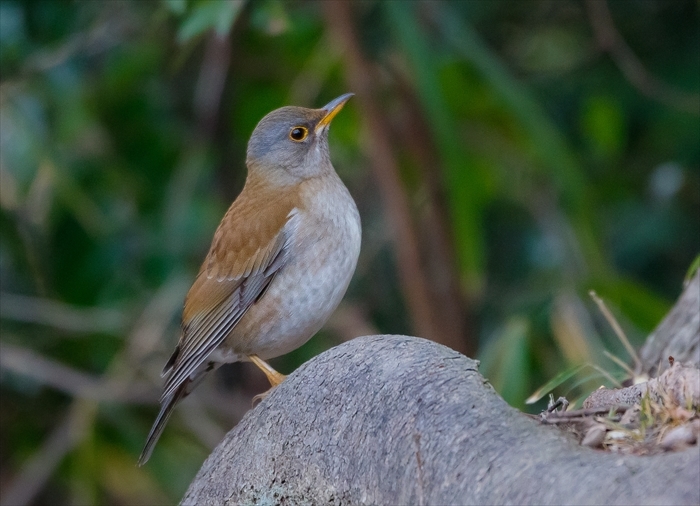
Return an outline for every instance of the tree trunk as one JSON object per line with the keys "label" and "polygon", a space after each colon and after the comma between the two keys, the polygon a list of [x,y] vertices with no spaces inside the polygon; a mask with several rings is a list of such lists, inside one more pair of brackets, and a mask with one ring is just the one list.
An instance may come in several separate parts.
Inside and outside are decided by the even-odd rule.
{"label": "tree trunk", "polygon": [[336,347],[305,363],[243,419],[207,459],[183,499],[183,504],[579,504],[700,504],[700,453],[697,445],[686,451],[644,457],[615,454],[581,447],[568,435],[555,427],[547,426],[507,405],[477,371],[478,363],[446,347],[413,336],[364,336]]}
{"label": "tree trunk", "polygon": [[637,373],[646,373],[651,377],[656,377],[669,367],[669,357],[673,356],[675,361],[700,365],[700,269],[698,269],[669,313],[649,336],[640,351],[641,367],[638,368]]}

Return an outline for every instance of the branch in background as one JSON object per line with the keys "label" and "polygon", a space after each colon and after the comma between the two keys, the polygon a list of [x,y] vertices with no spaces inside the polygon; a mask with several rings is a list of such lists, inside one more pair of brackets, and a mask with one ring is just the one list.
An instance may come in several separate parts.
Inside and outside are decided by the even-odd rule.
{"label": "branch in background", "polygon": [[94,402],[78,399],[73,402],[66,416],[54,429],[37,450],[25,463],[22,469],[4,489],[0,502],[0,506],[23,506],[31,503],[36,496],[43,488],[65,456],[77,446],[87,434],[89,428],[95,415],[97,406]]}
{"label": "branch in background", "polygon": [[409,201],[400,179],[398,163],[391,147],[390,130],[379,104],[375,82],[376,72],[370,63],[365,60],[352,21],[351,4],[346,2],[324,2],[323,7],[329,31],[343,49],[347,80],[352,90],[356,93],[359,106],[365,125],[368,141],[368,154],[387,212],[389,222],[393,229],[400,283],[416,333],[461,351],[465,349],[464,339],[454,339],[448,334],[442,332],[430,297],[429,284],[425,270],[421,262],[419,243],[412,221]]}
{"label": "branch in background", "polygon": [[211,139],[216,131],[224,87],[231,60],[231,42],[228,36],[222,37],[212,31],[207,41],[202,63],[194,92],[193,107],[195,115],[201,129]]}
{"label": "branch in background", "polygon": [[688,113],[700,116],[700,95],[681,91],[674,88],[652,75],[644,66],[617,30],[614,24],[607,2],[603,0],[586,0],[585,4],[599,48],[608,53],[628,81],[640,92],[646,96]]}
{"label": "branch in background", "polygon": [[[48,49],[38,50],[26,57],[22,66],[19,80],[28,78],[35,74],[47,73],[51,70],[78,56],[92,56],[103,54],[121,44],[123,40],[135,33],[140,28],[138,19],[130,9],[110,4],[100,13],[104,14],[86,30],[73,33],[66,41],[57,46],[48,45]],[[13,81],[4,81],[0,88],[11,86]]]}
{"label": "branch in background", "polygon": [[123,330],[127,323],[125,314],[118,310],[96,307],[84,308],[45,298],[20,295],[4,292],[0,296],[2,303],[0,307],[0,318],[17,321],[47,325],[73,333],[90,333],[94,332],[117,333]]}
{"label": "branch in background", "polygon": [[[30,367],[32,377],[42,378],[47,383],[69,393],[86,395],[74,400],[66,418],[58,424],[33,455],[25,461],[21,469],[3,490],[1,505],[28,505],[44,487],[62,461],[84,438],[94,421],[99,400],[107,400],[102,394],[100,385],[109,385],[109,400],[140,396],[132,392],[143,390],[136,387],[136,381],[144,361],[157,347],[175,312],[179,309],[188,281],[181,276],[174,276],[163,284],[144,309],[129,335],[124,347],[112,360],[104,374],[98,380],[14,345],[3,344],[0,358],[3,369],[9,362],[9,367],[19,371]],[[158,398],[154,394],[153,403]]]}
{"label": "branch in background", "polygon": [[75,397],[100,401],[131,403],[151,403],[156,401],[157,397],[155,390],[151,395],[143,393],[144,388],[134,388],[132,384],[128,387],[87,374],[54,360],[45,357],[31,350],[18,346],[6,343],[0,343],[0,370],[6,371],[29,378],[37,383],[51,387]]}
{"label": "branch in background", "polygon": [[473,356],[477,349],[475,331],[468,326],[470,318],[464,293],[459,283],[460,277],[454,252],[456,248],[451,230],[448,207],[437,149],[429,136],[424,134],[431,131],[414,91],[400,72],[392,73],[398,84],[398,91],[405,105],[406,119],[398,124],[398,132],[407,150],[417,162],[425,191],[425,209],[421,216],[421,235],[427,239],[422,242],[424,256],[430,277],[433,281],[429,286],[434,301],[433,308],[437,310],[442,334],[448,336],[448,341],[466,340],[466,355]]}

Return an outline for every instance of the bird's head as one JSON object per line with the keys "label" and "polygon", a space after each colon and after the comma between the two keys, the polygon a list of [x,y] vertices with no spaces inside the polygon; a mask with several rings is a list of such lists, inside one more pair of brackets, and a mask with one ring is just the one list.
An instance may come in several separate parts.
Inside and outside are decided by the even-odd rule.
{"label": "bird's head", "polygon": [[320,175],[332,170],[328,147],[328,129],[331,121],[353,95],[349,93],[336,98],[320,109],[312,109],[290,106],[280,108],[269,113],[259,122],[252,134],[248,145],[246,162],[251,176],[262,177],[279,184],[292,184],[301,180]]}

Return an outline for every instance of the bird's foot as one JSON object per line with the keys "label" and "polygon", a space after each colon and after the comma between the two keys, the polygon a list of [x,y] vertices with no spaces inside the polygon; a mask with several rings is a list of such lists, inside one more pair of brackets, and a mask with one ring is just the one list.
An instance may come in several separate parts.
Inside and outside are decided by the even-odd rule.
{"label": "bird's foot", "polygon": [[252,400],[252,406],[255,407],[257,403],[261,401],[269,395],[275,387],[273,387],[260,394],[254,396]]}
{"label": "bird's foot", "polygon": [[283,382],[286,376],[278,372],[263,360],[256,355],[251,355],[247,358],[263,371],[272,386],[269,390],[255,396],[252,401],[253,407],[258,402],[267,397],[274,388]]}
{"label": "bird's foot", "polygon": [[275,370],[268,364],[264,360],[260,359],[257,355],[249,355],[248,357],[257,367],[261,369],[266,376],[273,388],[283,382],[286,376],[280,373]]}

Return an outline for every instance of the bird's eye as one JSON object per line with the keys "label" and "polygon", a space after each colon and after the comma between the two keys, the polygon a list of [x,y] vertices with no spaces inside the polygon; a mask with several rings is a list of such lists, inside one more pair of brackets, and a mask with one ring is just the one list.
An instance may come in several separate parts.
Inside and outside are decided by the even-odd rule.
{"label": "bird's eye", "polygon": [[307,137],[308,133],[308,129],[301,126],[297,126],[292,129],[289,134],[290,139],[297,142],[301,142]]}

